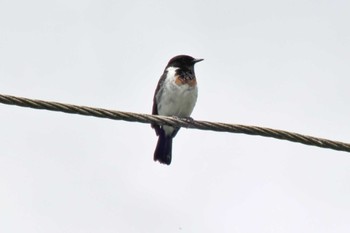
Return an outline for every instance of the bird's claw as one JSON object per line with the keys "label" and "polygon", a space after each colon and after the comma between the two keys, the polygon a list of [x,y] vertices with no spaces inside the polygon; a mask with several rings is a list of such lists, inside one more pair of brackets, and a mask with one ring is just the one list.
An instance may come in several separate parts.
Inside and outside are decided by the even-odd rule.
{"label": "bird's claw", "polygon": [[[184,117],[172,116],[173,118],[177,120],[181,120],[185,121],[185,122],[190,124],[194,122],[194,119],[191,117]],[[188,128],[188,127],[189,126],[185,127]]]}

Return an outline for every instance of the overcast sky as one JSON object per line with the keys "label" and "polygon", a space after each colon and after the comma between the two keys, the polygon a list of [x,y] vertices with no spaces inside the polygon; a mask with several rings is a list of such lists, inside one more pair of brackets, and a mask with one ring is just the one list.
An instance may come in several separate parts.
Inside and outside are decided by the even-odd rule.
{"label": "overcast sky", "polygon": [[[195,66],[199,87],[199,97],[192,115],[193,119],[262,126],[286,130],[350,143],[349,105],[350,95],[350,2],[345,0],[307,1],[252,0],[248,1],[160,1],[105,1],[60,0],[54,1],[14,1],[0,0],[0,93],[31,98],[141,113],[151,113],[154,90],[168,60],[175,55],[184,54],[206,59]],[[148,124],[133,123],[30,109],[0,104],[0,232],[54,233],[99,232],[263,232],[342,232],[350,232],[350,154],[263,137],[185,129],[181,129],[174,140],[172,165],[168,166],[153,162],[153,154],[157,139],[155,133]]]}

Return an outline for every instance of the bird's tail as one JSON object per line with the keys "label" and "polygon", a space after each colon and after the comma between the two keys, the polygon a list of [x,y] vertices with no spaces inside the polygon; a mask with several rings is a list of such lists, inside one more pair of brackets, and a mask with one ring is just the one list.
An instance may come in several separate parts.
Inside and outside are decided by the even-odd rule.
{"label": "bird's tail", "polygon": [[156,148],[154,154],[154,161],[158,161],[161,163],[165,164],[170,165],[172,156],[172,142],[173,138],[171,136],[169,137],[165,136],[165,134],[161,133],[159,136]]}

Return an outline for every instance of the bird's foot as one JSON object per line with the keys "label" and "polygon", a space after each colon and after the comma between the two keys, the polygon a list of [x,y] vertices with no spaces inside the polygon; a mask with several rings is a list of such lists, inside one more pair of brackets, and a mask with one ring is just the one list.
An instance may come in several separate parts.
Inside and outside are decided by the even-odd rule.
{"label": "bird's foot", "polygon": [[186,122],[191,123],[195,122],[193,121],[195,120],[191,117],[185,117],[183,118]]}
{"label": "bird's foot", "polygon": [[[185,117],[171,116],[175,119],[178,120],[182,120],[189,124],[192,124],[194,121],[195,120],[191,117]],[[184,126],[187,128],[188,128],[188,126]]]}

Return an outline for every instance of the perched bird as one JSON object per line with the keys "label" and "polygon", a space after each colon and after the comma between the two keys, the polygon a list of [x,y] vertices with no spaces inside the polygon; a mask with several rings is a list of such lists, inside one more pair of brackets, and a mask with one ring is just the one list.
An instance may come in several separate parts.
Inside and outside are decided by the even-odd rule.
{"label": "perched bird", "polygon": [[[198,91],[194,68],[195,63],[202,61],[204,59],[196,59],[187,55],[179,55],[172,58],[168,63],[158,83],[154,96],[152,114],[157,115],[172,116],[176,117],[189,118],[193,110],[197,100]],[[172,141],[179,130],[179,128],[164,125],[162,126],[156,124],[152,124],[152,128],[154,128],[157,136],[159,137],[154,154],[154,161],[158,161],[161,163],[169,165],[171,163],[172,155]]]}

